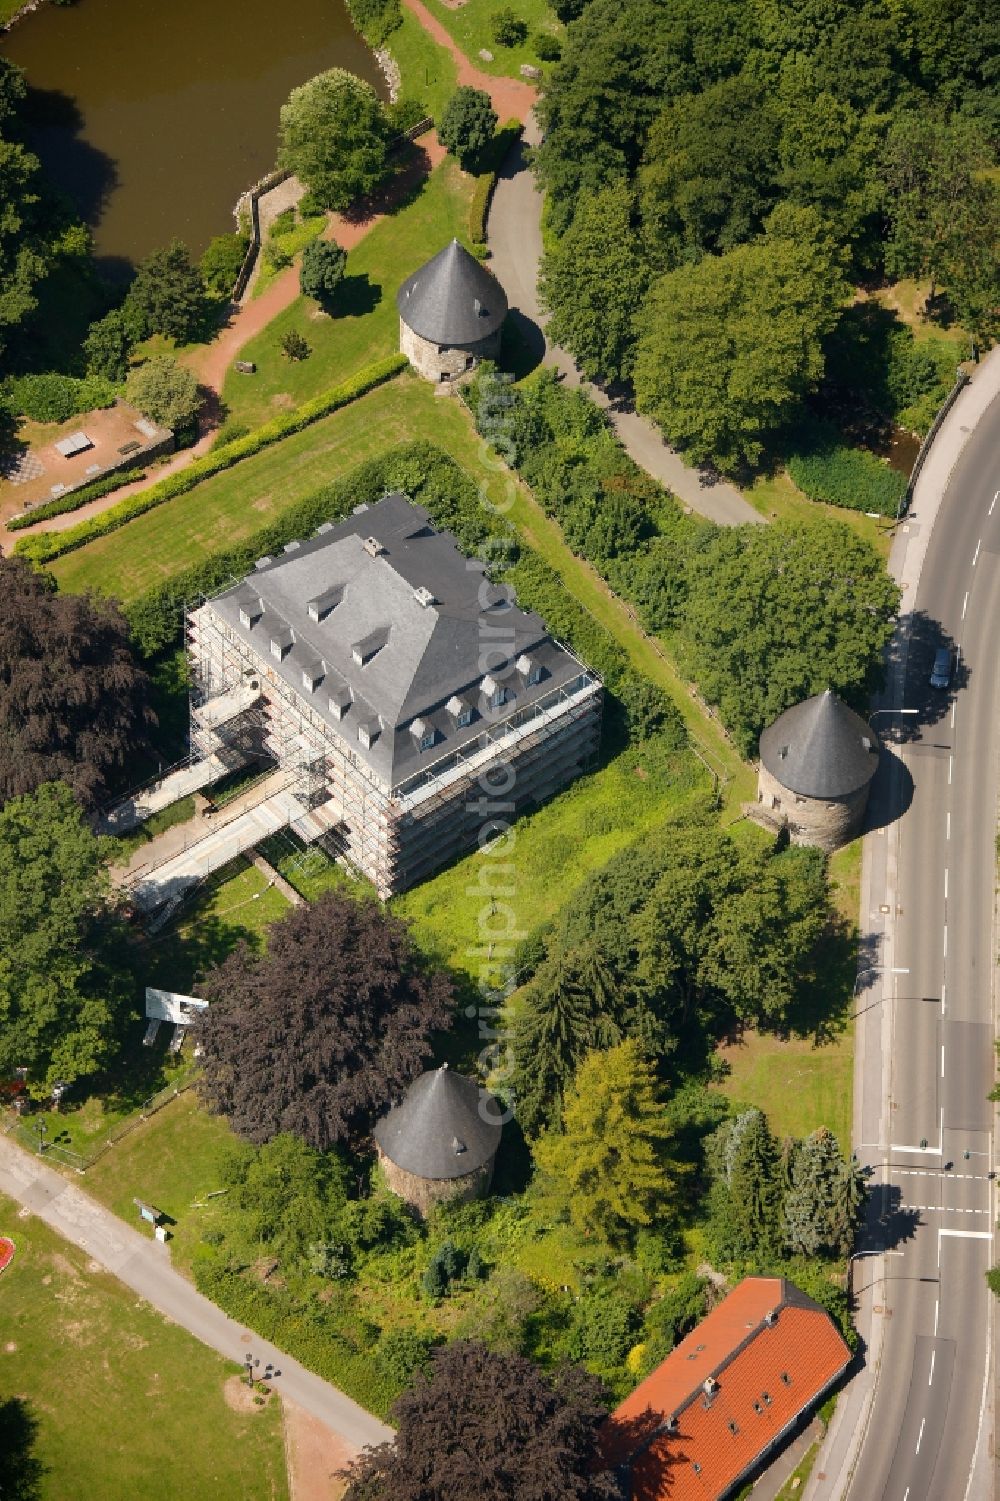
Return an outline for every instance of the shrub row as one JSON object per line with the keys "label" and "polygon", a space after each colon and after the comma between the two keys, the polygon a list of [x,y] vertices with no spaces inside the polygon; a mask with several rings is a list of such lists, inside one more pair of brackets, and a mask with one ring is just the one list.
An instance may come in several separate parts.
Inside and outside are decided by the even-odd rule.
{"label": "shrub row", "polygon": [[493,140],[484,155],[482,174],[477,178],[469,210],[469,237],[473,246],[485,245],[487,238],[487,224],[490,207],[500,168],[508,152],[523,133],[523,124],[515,119],[504,124],[496,133]]}
{"label": "shrub row", "polygon": [[21,539],[14,549],[36,564],[42,564],[119,528],[136,517],[192,489],[203,480],[230,467],[310,425],[398,374],[408,364],[404,356],[396,354],[368,366],[351,379],[305,403],[286,415],[275,418],[250,433],[219,448],[180,471],[127,499],[102,514],[61,533],[42,533]]}
{"label": "shrub row", "polygon": [[809,452],[794,454],[789,457],[787,467],[791,479],[810,499],[841,507],[884,516],[895,516],[907,486],[907,476],[893,469],[868,452],[838,443],[830,443]]}
{"label": "shrub row", "polygon": [[140,468],[130,468],[115,471],[56,498],[35,507],[30,511],[10,518],[5,525],[10,530],[18,530],[59,515],[71,512],[123,486],[146,478],[146,471]]}

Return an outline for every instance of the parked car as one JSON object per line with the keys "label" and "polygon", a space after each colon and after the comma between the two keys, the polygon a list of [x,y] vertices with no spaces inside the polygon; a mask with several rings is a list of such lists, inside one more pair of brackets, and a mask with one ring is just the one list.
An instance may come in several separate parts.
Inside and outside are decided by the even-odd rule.
{"label": "parked car", "polygon": [[930,685],[937,689],[946,689],[950,684],[952,675],[954,660],[953,652],[948,648],[943,647],[936,650],[930,678]]}

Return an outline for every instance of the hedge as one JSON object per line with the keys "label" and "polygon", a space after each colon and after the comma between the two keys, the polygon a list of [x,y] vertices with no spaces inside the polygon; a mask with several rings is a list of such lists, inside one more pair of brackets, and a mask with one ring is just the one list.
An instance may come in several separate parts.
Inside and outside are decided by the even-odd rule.
{"label": "hedge", "polygon": [[500,168],[509,150],[523,134],[523,123],[512,119],[498,130],[484,155],[484,163],[488,164],[488,169],[477,177],[469,209],[469,236],[473,246],[486,243],[488,215]]}
{"label": "hedge", "polygon": [[115,471],[65,494],[35,507],[30,511],[10,518],[6,523],[8,530],[19,530],[58,515],[74,511],[95,500],[125,485],[139,481],[146,477],[146,471],[138,467]]}
{"label": "hedge", "polygon": [[405,356],[396,354],[368,366],[351,379],[304,403],[292,412],[273,419],[244,437],[230,442],[98,516],[60,533],[40,533],[21,539],[14,550],[36,564],[42,564],[86,544],[123,526],[136,517],[192,489],[203,480],[234,465],[312,424],[400,373],[408,365]]}
{"label": "hedge", "polygon": [[796,485],[811,499],[844,508],[895,517],[907,487],[907,477],[866,451],[831,442],[810,452],[792,454],[787,461],[788,473]]}

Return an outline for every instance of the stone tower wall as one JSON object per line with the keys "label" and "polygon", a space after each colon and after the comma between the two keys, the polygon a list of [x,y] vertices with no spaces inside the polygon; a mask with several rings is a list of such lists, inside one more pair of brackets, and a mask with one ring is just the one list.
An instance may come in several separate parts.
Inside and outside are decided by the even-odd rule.
{"label": "stone tower wall", "polygon": [[480,360],[498,358],[500,351],[501,329],[472,345],[460,346],[441,346],[417,334],[400,317],[400,349],[417,371],[428,380],[438,383],[443,379],[450,380],[458,378]]}
{"label": "stone tower wall", "polygon": [[807,798],[786,788],[761,763],[759,768],[758,801],[769,821],[787,825],[792,841],[832,850],[854,838],[861,831],[871,783],[856,792],[842,798],[828,799]]}
{"label": "stone tower wall", "polygon": [[489,1189],[493,1173],[493,1159],[478,1170],[458,1178],[438,1180],[419,1177],[399,1167],[378,1147],[377,1152],[379,1162],[389,1188],[422,1216],[426,1216],[436,1203],[453,1200],[464,1202],[485,1196]]}

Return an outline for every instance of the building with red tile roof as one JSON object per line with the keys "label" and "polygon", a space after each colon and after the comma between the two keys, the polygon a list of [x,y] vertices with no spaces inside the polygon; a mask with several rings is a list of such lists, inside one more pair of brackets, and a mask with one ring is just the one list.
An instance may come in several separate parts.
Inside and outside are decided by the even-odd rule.
{"label": "building with red tile roof", "polygon": [[721,1501],[750,1474],[843,1374],[851,1359],[850,1350],[825,1310],[784,1278],[749,1277],[740,1283],[619,1406],[606,1425],[602,1437],[603,1454],[621,1473],[629,1501]]}

